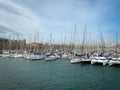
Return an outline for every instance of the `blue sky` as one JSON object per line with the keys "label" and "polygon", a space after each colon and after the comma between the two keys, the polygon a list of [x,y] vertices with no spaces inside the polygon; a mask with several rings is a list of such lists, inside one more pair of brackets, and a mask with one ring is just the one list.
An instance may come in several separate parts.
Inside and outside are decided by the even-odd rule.
{"label": "blue sky", "polygon": [[105,38],[109,38],[107,37],[114,38],[115,36],[116,31],[119,35],[120,29],[120,0],[0,0],[0,33],[3,34],[3,32],[8,33],[10,32],[23,34],[23,36],[29,37],[30,33],[34,39],[34,32],[40,32],[40,38],[44,39],[42,40],[47,42],[50,38],[50,33],[52,33],[52,36],[55,41],[59,41],[62,37],[63,40],[66,36],[66,38],[69,42],[69,40],[74,29],[74,25],[77,24],[77,26],[76,37],[78,41],[82,39],[85,23],[87,26],[87,30],[86,35],[88,39],[90,36],[90,34],[92,38],[96,38],[98,35],[99,30]]}

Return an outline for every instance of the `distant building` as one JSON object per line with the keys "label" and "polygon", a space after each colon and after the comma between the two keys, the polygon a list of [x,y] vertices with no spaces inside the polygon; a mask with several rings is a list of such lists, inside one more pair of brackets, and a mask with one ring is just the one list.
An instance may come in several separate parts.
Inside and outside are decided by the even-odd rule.
{"label": "distant building", "polygon": [[26,47],[26,39],[20,40],[14,40],[8,39],[0,38],[0,50],[16,50],[25,49]]}

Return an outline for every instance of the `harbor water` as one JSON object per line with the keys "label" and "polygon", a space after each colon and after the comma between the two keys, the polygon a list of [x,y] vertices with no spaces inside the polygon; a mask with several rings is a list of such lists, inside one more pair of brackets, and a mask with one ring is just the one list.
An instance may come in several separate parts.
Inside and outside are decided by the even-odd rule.
{"label": "harbor water", "polygon": [[70,64],[70,61],[68,60],[63,60],[61,59],[52,61],[38,60],[34,61],[30,60],[27,60],[23,58],[4,58],[0,57],[0,90],[120,90],[120,67],[111,66],[113,67],[99,65],[83,64]]}

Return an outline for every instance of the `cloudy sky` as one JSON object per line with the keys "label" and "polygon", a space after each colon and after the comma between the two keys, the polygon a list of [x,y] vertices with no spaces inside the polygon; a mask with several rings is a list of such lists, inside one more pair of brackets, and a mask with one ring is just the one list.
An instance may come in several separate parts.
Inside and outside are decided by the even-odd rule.
{"label": "cloudy sky", "polygon": [[0,34],[11,32],[14,33],[19,33],[24,35],[24,36],[32,34],[32,38],[33,37],[35,32],[39,32],[39,34],[43,39],[48,40],[50,37],[50,33],[52,33],[52,37],[56,40],[60,39],[61,37],[65,39],[65,37],[70,39],[71,35],[72,34],[74,30],[75,24],[77,24],[76,35],[79,41],[79,39],[83,36],[83,31],[86,24],[86,36],[90,35],[94,37],[98,35],[98,32],[101,32],[104,37],[105,38],[109,37],[113,38],[115,35],[115,33],[119,33],[120,29],[120,0],[0,0]]}

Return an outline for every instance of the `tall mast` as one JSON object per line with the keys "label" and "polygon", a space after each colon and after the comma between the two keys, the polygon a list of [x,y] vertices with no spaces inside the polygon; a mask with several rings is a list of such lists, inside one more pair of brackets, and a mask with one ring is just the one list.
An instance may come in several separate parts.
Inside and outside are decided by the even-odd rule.
{"label": "tall mast", "polygon": [[52,34],[50,32],[50,51],[52,51]]}
{"label": "tall mast", "polygon": [[32,46],[34,46],[34,50],[32,51],[36,52],[36,33],[35,31],[34,41],[34,45]]}
{"label": "tall mast", "polygon": [[83,48],[85,39],[86,28],[86,24],[84,30],[84,31],[82,44],[82,48],[81,53],[83,53],[83,52],[84,46]]}
{"label": "tall mast", "polygon": [[66,49],[66,37],[65,35],[64,42],[63,48],[64,46],[64,52]]}
{"label": "tall mast", "polygon": [[8,47],[10,51],[11,49],[11,32],[9,35],[9,46]]}
{"label": "tall mast", "polygon": [[76,34],[77,24],[75,24],[73,37],[73,49],[75,47],[75,43],[76,37],[75,38]]}
{"label": "tall mast", "polygon": [[5,49],[4,45],[5,46],[4,42],[5,44],[5,32],[3,35],[3,50]]}
{"label": "tall mast", "polygon": [[37,32],[37,51],[39,51],[39,32]]}
{"label": "tall mast", "polygon": [[117,51],[118,43],[118,34],[116,32],[116,58],[118,61],[118,49]]}
{"label": "tall mast", "polygon": [[30,32],[30,37],[29,46],[29,50],[28,48],[29,52],[30,54],[31,48],[31,43],[32,45],[31,40],[31,34]]}

